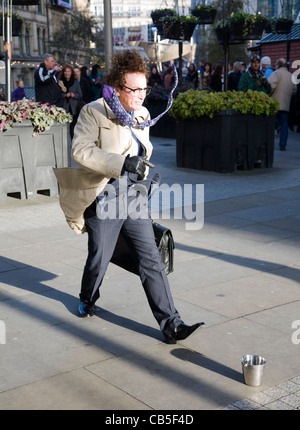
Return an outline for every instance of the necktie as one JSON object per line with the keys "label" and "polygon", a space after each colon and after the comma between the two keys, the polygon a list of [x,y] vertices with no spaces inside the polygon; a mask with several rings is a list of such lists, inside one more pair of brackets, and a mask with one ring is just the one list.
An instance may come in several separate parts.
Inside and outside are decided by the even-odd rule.
{"label": "necktie", "polygon": [[132,126],[139,128],[143,128],[148,127],[155,125],[158,120],[170,109],[173,101],[173,93],[178,83],[178,77],[176,68],[173,64],[172,66],[175,78],[175,82],[169,95],[167,106],[165,111],[163,112],[155,118],[147,121],[142,124],[138,124],[132,117],[129,112],[127,112],[121,104],[117,95],[114,89],[110,86],[104,85],[103,92],[103,97],[110,108],[119,120],[123,125]]}

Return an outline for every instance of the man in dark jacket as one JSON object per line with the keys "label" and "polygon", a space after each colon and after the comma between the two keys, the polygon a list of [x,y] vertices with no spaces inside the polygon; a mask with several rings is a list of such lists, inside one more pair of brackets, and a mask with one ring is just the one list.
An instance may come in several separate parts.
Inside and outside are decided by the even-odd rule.
{"label": "man in dark jacket", "polygon": [[55,105],[61,108],[63,101],[61,88],[58,84],[57,73],[59,69],[55,64],[54,57],[50,54],[45,54],[43,58],[44,62],[40,64],[40,65],[34,74],[35,86],[35,94],[37,102],[45,103],[49,103],[49,105]]}
{"label": "man in dark jacket", "polygon": [[245,73],[243,73],[239,81],[238,87],[238,91],[243,91],[245,92],[250,89],[250,90],[263,92],[267,94],[271,94],[271,86],[261,70],[260,69],[260,56],[257,54],[253,54],[250,60],[250,65]]}

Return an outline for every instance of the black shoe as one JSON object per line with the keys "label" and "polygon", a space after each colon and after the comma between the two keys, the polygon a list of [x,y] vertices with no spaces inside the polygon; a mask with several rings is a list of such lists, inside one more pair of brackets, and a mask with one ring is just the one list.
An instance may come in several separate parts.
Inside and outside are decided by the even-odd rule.
{"label": "black shoe", "polygon": [[284,147],[283,145],[281,148],[280,146],[280,151],[285,151],[286,149],[285,145]]}
{"label": "black shoe", "polygon": [[183,340],[190,336],[193,333],[201,326],[205,324],[204,322],[200,322],[190,326],[183,323],[181,324],[177,327],[175,329],[170,336],[166,338],[165,342],[168,344],[176,344],[178,340]]}
{"label": "black shoe", "polygon": [[89,304],[82,302],[80,302],[78,309],[79,316],[82,317],[90,317],[94,315],[95,313],[95,309],[93,305],[89,305]]}

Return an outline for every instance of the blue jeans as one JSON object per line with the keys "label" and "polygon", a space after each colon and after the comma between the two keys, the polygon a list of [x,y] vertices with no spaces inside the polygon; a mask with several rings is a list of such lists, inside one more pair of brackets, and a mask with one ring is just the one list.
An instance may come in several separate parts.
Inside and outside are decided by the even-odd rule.
{"label": "blue jeans", "polygon": [[288,135],[288,112],[286,111],[278,111],[276,115],[276,119],[280,125],[281,131],[280,129],[280,134],[279,147],[285,147],[287,143]]}

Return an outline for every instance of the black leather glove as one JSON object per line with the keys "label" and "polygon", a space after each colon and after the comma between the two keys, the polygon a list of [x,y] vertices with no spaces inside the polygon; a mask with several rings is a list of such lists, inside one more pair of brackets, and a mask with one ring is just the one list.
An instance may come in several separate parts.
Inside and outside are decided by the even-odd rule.
{"label": "black leather glove", "polygon": [[138,179],[140,180],[144,178],[145,174],[146,166],[147,165],[150,167],[154,167],[154,165],[148,161],[145,157],[137,156],[127,156],[124,163],[123,168],[125,170],[132,173],[136,173],[138,175]]}

